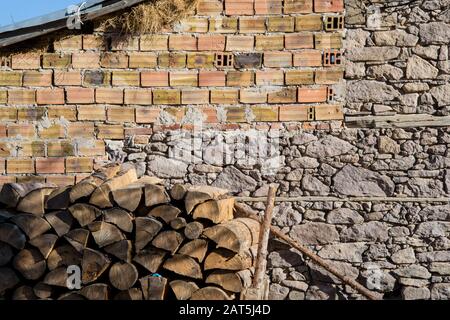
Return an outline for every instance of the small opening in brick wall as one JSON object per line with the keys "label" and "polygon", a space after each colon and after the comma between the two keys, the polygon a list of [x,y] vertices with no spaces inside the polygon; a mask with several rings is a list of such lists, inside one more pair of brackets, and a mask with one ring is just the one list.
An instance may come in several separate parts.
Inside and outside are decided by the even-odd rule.
{"label": "small opening in brick wall", "polygon": [[342,55],[340,51],[338,50],[328,50],[330,51],[325,51],[323,57],[323,65],[325,66],[340,65],[342,62]]}
{"label": "small opening in brick wall", "polygon": [[308,108],[307,117],[309,121],[314,121],[315,117],[315,109],[314,107],[310,107]]}
{"label": "small opening in brick wall", "polygon": [[11,62],[9,58],[10,57],[2,56],[0,59],[0,66],[3,67],[9,67],[7,68],[11,67]]}
{"label": "small opening in brick wall", "polygon": [[334,90],[332,88],[328,87],[327,90],[327,98],[329,102],[334,101]]}
{"label": "small opening in brick wall", "polygon": [[325,28],[327,31],[334,30],[341,30],[343,29],[344,21],[344,17],[342,16],[329,16],[331,17],[327,17],[326,21]]}
{"label": "small opening in brick wall", "polygon": [[232,67],[234,64],[234,58],[233,54],[229,53],[217,53],[215,57],[215,61],[216,67]]}

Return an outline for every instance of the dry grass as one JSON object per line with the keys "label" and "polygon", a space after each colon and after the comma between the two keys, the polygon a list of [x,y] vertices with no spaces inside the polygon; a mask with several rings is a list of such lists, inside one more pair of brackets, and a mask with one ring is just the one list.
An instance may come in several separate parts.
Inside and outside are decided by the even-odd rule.
{"label": "dry grass", "polygon": [[199,0],[150,0],[132,8],[121,14],[113,16],[103,20],[100,25],[100,29],[119,31],[123,34],[135,34],[156,33],[166,28],[172,27],[173,25],[189,15],[193,10]]}

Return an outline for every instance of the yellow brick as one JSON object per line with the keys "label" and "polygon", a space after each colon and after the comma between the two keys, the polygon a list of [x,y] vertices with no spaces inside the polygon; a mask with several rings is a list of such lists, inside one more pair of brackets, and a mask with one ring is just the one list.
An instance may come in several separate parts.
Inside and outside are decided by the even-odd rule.
{"label": "yellow brick", "polygon": [[39,131],[39,136],[43,139],[51,139],[64,138],[65,136],[65,132],[64,127],[58,124],[53,124],[48,127],[42,128]]}
{"label": "yellow brick", "polygon": [[13,121],[17,120],[17,109],[12,107],[1,107],[0,110],[0,121]]}
{"label": "yellow brick", "polygon": [[266,19],[262,17],[240,17],[239,20],[239,32],[242,33],[264,33],[266,30]]}
{"label": "yellow brick", "polygon": [[32,159],[7,159],[7,172],[8,174],[35,173],[34,162]]}
{"label": "yellow brick", "polygon": [[22,84],[22,73],[20,72],[16,72],[0,71],[0,86],[21,86]]}
{"label": "yellow brick", "polygon": [[314,84],[314,71],[310,70],[290,70],[286,72],[285,77],[286,85],[299,85],[310,84]]}
{"label": "yellow brick", "polygon": [[66,140],[61,140],[57,141],[51,141],[47,143],[47,156],[50,157],[58,157],[73,156],[75,152],[75,150],[74,146],[70,141]]}
{"label": "yellow brick", "polygon": [[139,72],[129,71],[114,71],[113,73],[112,82],[113,86],[139,86],[140,84],[140,76]]}
{"label": "yellow brick", "polygon": [[316,72],[315,79],[315,83],[318,84],[334,84],[338,83],[343,79],[344,71],[340,69],[326,69],[324,70],[317,70]]}
{"label": "yellow brick", "polygon": [[226,109],[226,121],[229,122],[234,123],[245,122],[247,121],[246,116],[246,112],[245,108],[241,107],[229,107],[227,108]]}
{"label": "yellow brick", "polygon": [[132,68],[153,68],[157,66],[157,55],[153,53],[143,52],[134,52],[129,54],[129,67]]}
{"label": "yellow brick", "polygon": [[182,104],[208,104],[209,102],[209,90],[183,90],[182,93]]}
{"label": "yellow brick", "polygon": [[34,90],[9,90],[8,93],[8,104],[11,105],[32,105],[36,103],[36,91]]}
{"label": "yellow brick", "polygon": [[105,153],[105,145],[104,141],[100,140],[87,140],[83,139],[83,140],[77,142],[77,146],[78,154],[81,156],[103,156]]}
{"label": "yellow brick", "polygon": [[102,121],[106,120],[105,106],[94,105],[90,105],[80,106],[82,105],[78,106],[78,120],[85,121],[83,120],[94,121]]}
{"label": "yellow brick", "polygon": [[45,109],[41,107],[31,108],[27,107],[29,108],[20,108],[18,111],[18,120],[21,121],[38,121],[42,120],[45,114]]}
{"label": "yellow brick", "polygon": [[315,35],[315,48],[318,49],[327,49],[331,48],[336,49],[342,48],[342,35],[339,33],[320,33]]}
{"label": "yellow brick", "polygon": [[320,105],[315,107],[315,119],[318,120],[340,120],[344,119],[343,111],[341,106],[337,105]]}
{"label": "yellow brick", "polygon": [[191,69],[195,68],[204,69],[209,69],[214,67],[214,63],[215,55],[212,53],[188,53],[187,58],[187,67]]}
{"label": "yellow brick", "polygon": [[67,135],[72,138],[93,138],[95,135],[94,128],[94,124],[91,122],[73,122],[68,125],[67,131]]}
{"label": "yellow brick", "polygon": [[169,78],[170,80],[170,86],[198,86],[198,77],[197,72],[170,72]]}
{"label": "yellow brick", "polygon": [[252,107],[251,110],[254,117],[254,121],[261,122],[274,121],[278,121],[278,107],[261,107],[257,106],[259,107]]}
{"label": "yellow brick", "polygon": [[0,90],[0,104],[6,104],[7,102],[7,91],[5,90]]}
{"label": "yellow brick", "polygon": [[269,103],[295,103],[297,99],[297,88],[286,88],[288,87],[272,92],[269,93],[268,100]]}
{"label": "yellow brick", "polygon": [[167,68],[184,68],[186,65],[186,54],[180,53],[162,53],[161,55],[160,53],[158,60],[158,64],[160,67]]}
{"label": "yellow brick", "polygon": [[47,109],[49,119],[62,119],[70,121],[75,121],[76,119],[76,107],[74,106],[48,106]]}
{"label": "yellow brick", "polygon": [[86,50],[106,50],[107,43],[106,42],[105,37],[97,35],[91,35],[87,34],[89,35],[83,35],[83,49]]}
{"label": "yellow brick", "polygon": [[[280,106],[279,109],[279,121],[303,121],[314,120],[314,107],[303,105],[297,105],[293,106]],[[312,114],[312,118],[310,118],[311,113]],[[312,108],[312,113],[311,111]]]}
{"label": "yellow brick", "polygon": [[259,89],[241,89],[240,92],[240,102],[243,103],[250,104],[263,103],[267,103],[267,92],[263,90]]}
{"label": "yellow brick", "polygon": [[238,31],[238,19],[236,18],[211,18],[210,20],[210,24],[209,28],[210,32],[219,33],[234,33]]}
{"label": "yellow brick", "polygon": [[82,48],[82,36],[80,35],[74,35],[76,36],[71,36],[60,39],[54,42],[54,49],[57,51],[74,51],[81,50]]}
{"label": "yellow brick", "polygon": [[76,173],[91,172],[93,169],[93,160],[92,158],[82,157],[70,157],[66,158],[66,172],[69,173]]}
{"label": "yellow brick", "polygon": [[67,68],[70,66],[71,62],[71,55],[69,54],[62,55],[58,53],[44,53],[43,56],[43,63],[42,61],[43,68]]}
{"label": "yellow brick", "polygon": [[256,38],[256,50],[260,51],[265,50],[283,50],[284,46],[284,35],[280,34],[281,35],[257,35]]}
{"label": "yellow brick", "polygon": [[294,21],[295,23],[294,17],[288,17],[277,16],[273,17],[269,17],[268,20],[268,26],[267,28],[269,32],[293,32],[294,30]]}
{"label": "yellow brick", "polygon": [[206,18],[190,17],[181,21],[177,27],[177,31],[182,32],[186,32],[203,33],[208,32],[208,19]]}
{"label": "yellow brick", "polygon": [[113,35],[111,39],[111,50],[116,51],[128,51],[139,50],[139,37],[127,35]]}
{"label": "yellow brick", "polygon": [[124,129],[122,125],[112,125],[100,124],[102,125],[98,125],[98,133],[97,137],[100,139],[113,139],[122,140],[124,137]]}
{"label": "yellow brick", "polygon": [[227,86],[247,87],[253,85],[255,81],[254,78],[255,78],[254,73],[253,71],[229,71],[227,74],[226,78],[227,82]]}
{"label": "yellow brick", "polygon": [[318,31],[322,30],[323,24],[321,15],[306,15],[302,16],[297,16],[296,19],[296,25],[295,30],[298,31]]}
{"label": "yellow brick", "polygon": [[167,89],[169,90],[156,89],[158,90],[153,90],[153,103],[156,104],[160,104],[164,105],[169,104],[180,104],[181,102],[181,92],[178,90],[173,90]]}
{"label": "yellow brick", "polygon": [[134,122],[135,120],[134,116],[135,112],[134,108],[128,107],[108,107],[107,112],[107,120],[111,122],[125,123],[126,122]]}
{"label": "yellow brick", "polygon": [[222,90],[218,89],[214,89],[212,90],[211,91],[211,103],[214,104],[237,104],[238,102],[238,90],[230,89],[226,89]]}
{"label": "yellow brick", "polygon": [[45,145],[44,141],[22,141],[18,146],[18,156],[23,157],[44,157],[45,155]]}
{"label": "yellow brick", "polygon": [[166,35],[143,35],[141,36],[140,45],[140,50],[143,51],[161,51],[168,50],[168,36]]}
{"label": "yellow brick", "polygon": [[254,49],[254,43],[255,41],[253,36],[235,35],[229,35],[231,36],[227,36],[226,46],[226,50],[229,51],[240,51],[244,52],[253,51]]}

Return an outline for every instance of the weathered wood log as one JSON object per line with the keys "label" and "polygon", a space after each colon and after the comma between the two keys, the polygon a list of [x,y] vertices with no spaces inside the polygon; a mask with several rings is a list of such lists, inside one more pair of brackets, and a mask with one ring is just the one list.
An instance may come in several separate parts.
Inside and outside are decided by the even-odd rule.
{"label": "weathered wood log", "polygon": [[232,299],[226,292],[219,288],[215,287],[204,287],[194,292],[191,297],[190,300],[232,300]]}
{"label": "weathered wood log", "polygon": [[218,286],[224,289],[235,293],[239,293],[246,288],[250,287],[252,283],[252,271],[247,269],[248,270],[242,270],[237,272],[220,270],[215,270],[206,278],[205,283],[209,284],[213,284]]}
{"label": "weathered wood log", "polygon": [[8,210],[0,209],[0,223],[4,223],[6,222],[16,214],[16,213]]}
{"label": "weathered wood log", "polygon": [[89,236],[89,231],[85,229],[79,228],[78,229],[74,229],[67,233],[64,237],[73,247],[73,248],[79,252],[81,252],[86,248]]}
{"label": "weathered wood log", "polygon": [[168,270],[180,275],[195,279],[203,279],[202,271],[199,264],[192,258],[188,256],[179,254],[175,254],[174,256],[166,260],[163,266],[164,269]]}
{"label": "weathered wood log", "polygon": [[118,262],[111,266],[109,273],[109,278],[111,285],[117,289],[122,290],[127,290],[131,288],[135,284],[138,279],[138,272],[136,268],[133,264],[126,262]]}
{"label": "weathered wood log", "polygon": [[20,214],[15,216],[10,220],[14,223],[27,235],[30,240],[46,232],[51,229],[50,225],[47,221],[40,217],[33,214]]}
{"label": "weathered wood log", "polygon": [[80,290],[79,293],[87,299],[90,300],[108,300],[109,288],[107,284],[101,283],[97,283],[85,287]]}
{"label": "weathered wood log", "polygon": [[81,203],[77,203],[69,207],[69,211],[82,227],[83,227],[94,221],[95,219],[101,215],[101,211],[95,207],[91,205]]}
{"label": "weathered wood log", "polygon": [[178,217],[170,221],[170,226],[175,230],[179,230],[185,227],[187,224],[186,220],[182,217]]}
{"label": "weathered wood log", "polygon": [[65,186],[67,187],[61,187],[56,189],[51,193],[48,196],[45,204],[45,208],[48,210],[63,210],[67,209],[70,205],[70,193],[71,187],[69,186]]}
{"label": "weathered wood log", "polygon": [[152,244],[155,247],[161,249],[166,250],[173,254],[177,251],[184,239],[183,235],[176,231],[170,230],[172,231],[165,231],[161,232],[153,239]]}
{"label": "weathered wood log", "polygon": [[228,190],[223,189],[209,186],[194,186],[190,187],[186,194],[184,202],[185,202],[185,207],[188,214],[190,214],[197,205],[210,200],[217,200],[228,193]]}
{"label": "weathered wood log", "polygon": [[101,248],[103,247],[125,239],[125,238],[118,228],[112,224],[100,221],[96,221],[98,222],[93,222],[88,225],[89,230],[90,230],[96,244]]}
{"label": "weathered wood log", "polygon": [[197,221],[195,221],[187,224],[184,230],[184,233],[185,237],[191,240],[192,240],[196,239],[200,237],[202,233],[204,228],[203,224]]}
{"label": "weathered wood log", "polygon": [[14,248],[21,250],[25,247],[26,239],[25,235],[22,232],[16,225],[9,223],[3,223],[1,224],[0,225],[0,241],[2,241],[8,244]]}
{"label": "weathered wood log", "polygon": [[191,257],[195,259],[199,262],[203,262],[204,259],[208,249],[208,241],[204,239],[195,239],[193,240],[188,242],[182,246],[178,252],[178,253],[186,255]]}
{"label": "weathered wood log", "polygon": [[135,245],[136,251],[139,251],[145,247],[158,233],[163,227],[162,223],[153,218],[147,217],[139,217],[135,219]]}
{"label": "weathered wood log", "polygon": [[64,235],[68,232],[69,232],[72,226],[73,222],[73,218],[71,213],[67,211],[63,210],[65,211],[59,211],[48,213],[44,216],[58,236],[60,237]]}
{"label": "weathered wood log", "polygon": [[147,300],[164,300],[167,292],[167,287],[168,283],[167,278],[161,277],[153,276],[148,278],[149,285],[148,288],[148,296]]}
{"label": "weathered wood log", "polygon": [[40,278],[45,273],[46,267],[46,262],[44,258],[39,251],[33,248],[21,250],[13,259],[13,267],[22,274],[25,279],[32,280],[36,280]]}
{"label": "weathered wood log", "polygon": [[108,180],[95,189],[90,198],[89,203],[94,205],[100,208],[109,208],[113,206],[111,192],[123,188],[128,185],[131,184],[137,180],[137,176],[135,168],[132,168],[120,173],[114,177]]}
{"label": "weathered wood log", "polygon": [[83,198],[87,198],[91,196],[95,189],[104,182],[104,180],[98,177],[94,176],[89,176],[78,183],[72,187],[69,193],[70,202],[73,203],[83,199]]}
{"label": "weathered wood log", "polygon": [[145,206],[150,207],[161,204],[165,204],[170,202],[170,198],[166,191],[164,187],[157,185],[147,184],[144,189],[145,201]]}
{"label": "weathered wood log", "polygon": [[1,242],[0,243],[0,267],[5,265],[9,263],[11,260],[13,256],[13,252],[12,248],[8,244]]}
{"label": "weathered wood log", "polygon": [[34,293],[32,288],[29,286],[24,285],[17,288],[14,292],[12,296],[12,300],[37,300],[38,298]]}
{"label": "weathered wood log", "polygon": [[50,286],[42,282],[40,282],[33,286],[33,291],[37,298],[43,299],[47,299],[51,297],[54,292],[53,288]]}
{"label": "weathered wood log", "polygon": [[10,208],[16,208],[20,200],[24,197],[29,193],[34,190],[47,187],[57,187],[53,184],[39,183],[7,183],[9,184],[4,184],[0,192],[0,202]]}
{"label": "weathered wood log", "polygon": [[209,220],[216,224],[231,220],[233,219],[234,198],[227,198],[229,199],[213,200],[207,201],[200,204],[194,209],[193,214],[194,219],[204,218]]}
{"label": "weathered wood log", "polygon": [[174,206],[170,205],[160,205],[151,210],[148,214],[148,216],[156,217],[157,218],[161,218],[165,223],[169,223],[173,220],[178,217],[178,216],[181,212],[181,210]]}
{"label": "weathered wood log", "polygon": [[129,240],[122,240],[107,246],[103,248],[104,251],[114,256],[123,261],[130,262],[132,253],[132,242]]}
{"label": "weathered wood log", "polygon": [[45,205],[47,198],[47,196],[51,194],[56,188],[51,188],[45,187],[47,188],[42,188],[34,190],[30,192],[24,197],[20,200],[17,206],[17,210],[22,212],[34,214],[42,217],[45,212]]}
{"label": "weathered wood log", "polygon": [[58,239],[57,235],[51,234],[44,234],[42,235],[37,237],[29,241],[29,244],[33,246],[38,249],[45,259],[47,259],[53,249],[55,244]]}
{"label": "weathered wood log", "polygon": [[182,184],[176,184],[171,188],[170,192],[171,198],[178,201],[183,200],[187,192],[188,188],[186,185]]}
{"label": "weathered wood log", "polygon": [[105,222],[111,223],[119,228],[123,231],[125,232],[129,232],[129,233],[133,231],[133,217],[127,212],[121,209],[117,208],[113,208],[104,211],[103,216]]}
{"label": "weathered wood log", "polygon": [[174,280],[169,283],[169,284],[177,300],[189,300],[194,292],[198,290],[199,289],[198,285],[193,282],[181,280]]}
{"label": "weathered wood log", "polygon": [[129,186],[112,191],[112,196],[115,202],[118,206],[131,212],[135,211],[138,207],[141,201],[143,193],[143,189],[142,185],[131,184]]}
{"label": "weathered wood log", "polygon": [[68,279],[67,267],[60,267],[47,273],[44,278],[43,283],[52,286],[62,287],[67,288],[67,277]]}
{"label": "weathered wood log", "polygon": [[150,248],[152,249],[142,250],[134,257],[133,261],[144,267],[146,269],[152,273],[154,273],[158,272],[163,262],[166,255],[165,251],[154,248]]}
{"label": "weathered wood log", "polygon": [[233,270],[237,271],[246,269],[251,268],[256,257],[256,247],[254,247],[254,250],[250,250],[244,251],[238,254],[228,250],[224,249],[217,249],[211,252],[206,258],[204,262],[204,270],[220,269],[227,270]]}
{"label": "weathered wood log", "polygon": [[73,248],[73,246],[67,244],[63,244],[53,249],[47,259],[47,265],[49,270],[53,270],[57,268],[62,266],[79,265],[81,261],[81,257],[80,253]]}
{"label": "weathered wood log", "polygon": [[142,290],[138,288],[131,288],[131,289],[119,292],[119,293],[115,295],[114,300],[135,300],[135,301],[139,300],[143,300]]}
{"label": "weathered wood log", "polygon": [[5,267],[0,267],[0,294],[7,290],[15,287],[20,281],[20,280],[15,272],[11,268]]}
{"label": "weathered wood log", "polygon": [[86,248],[83,252],[83,256],[81,265],[82,277],[82,283],[87,284],[93,282],[98,279],[107,268],[110,264],[110,260],[103,254],[101,252]]}
{"label": "weathered wood log", "polygon": [[247,218],[239,218],[205,229],[203,234],[217,244],[217,247],[227,249],[237,253],[245,251],[251,247],[258,244],[259,232],[260,224],[255,220]]}
{"label": "weathered wood log", "polygon": [[57,299],[60,300],[71,300],[69,301],[76,300],[85,300],[87,299],[80,294],[75,292],[69,292],[64,294],[63,294]]}

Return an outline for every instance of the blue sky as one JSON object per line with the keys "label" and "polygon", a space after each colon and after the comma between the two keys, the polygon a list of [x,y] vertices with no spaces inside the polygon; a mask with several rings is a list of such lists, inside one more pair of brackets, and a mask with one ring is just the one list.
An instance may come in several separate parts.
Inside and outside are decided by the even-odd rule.
{"label": "blue sky", "polygon": [[3,26],[11,24],[14,22],[19,22],[27,19],[32,18],[50,13],[57,10],[64,9],[68,6],[72,4],[77,4],[81,2],[80,0],[0,0],[1,5],[0,16],[0,26]]}

